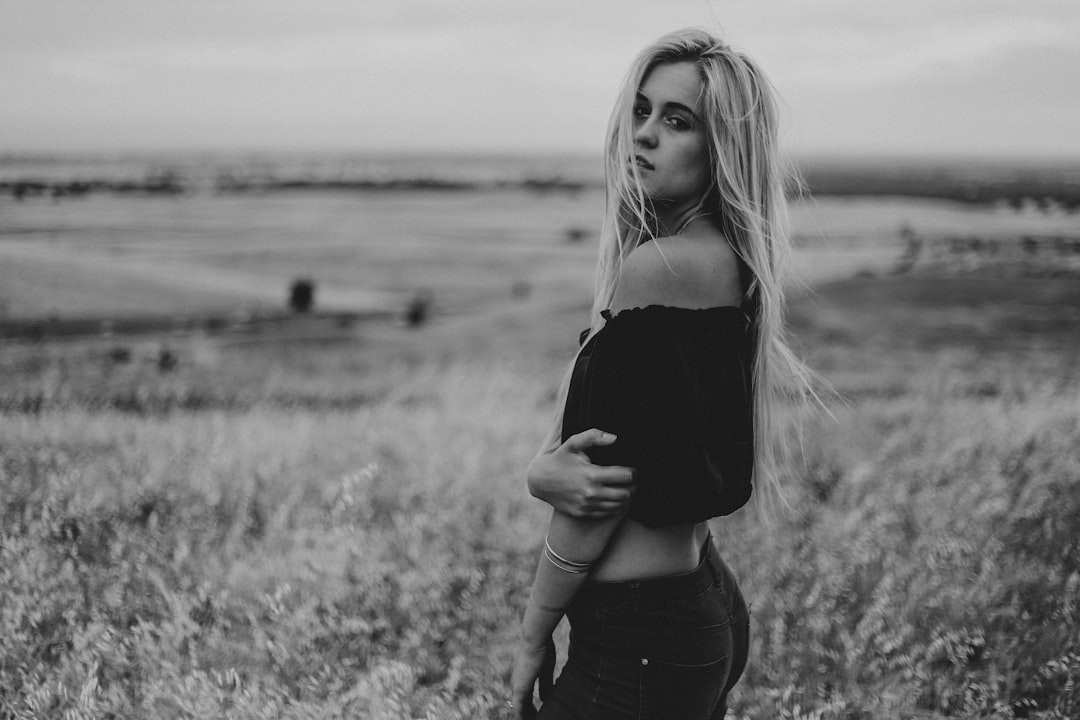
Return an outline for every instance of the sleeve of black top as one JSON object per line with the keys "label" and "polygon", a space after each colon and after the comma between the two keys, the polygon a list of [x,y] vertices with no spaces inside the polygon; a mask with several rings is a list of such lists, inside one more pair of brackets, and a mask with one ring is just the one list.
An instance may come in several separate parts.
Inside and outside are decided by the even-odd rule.
{"label": "sleeve of black top", "polygon": [[638,309],[621,313],[610,319],[593,351],[590,370],[595,378],[590,394],[594,424],[618,435],[614,445],[594,448],[591,457],[596,464],[629,466],[635,469],[636,492],[628,516],[650,527],[695,521],[729,513],[744,504],[749,495],[752,460],[752,436],[747,345],[729,323],[714,323],[709,311],[647,312]]}

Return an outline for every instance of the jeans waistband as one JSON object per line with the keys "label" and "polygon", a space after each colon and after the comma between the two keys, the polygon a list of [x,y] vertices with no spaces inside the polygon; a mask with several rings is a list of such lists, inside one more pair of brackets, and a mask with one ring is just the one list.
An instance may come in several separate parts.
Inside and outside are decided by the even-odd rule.
{"label": "jeans waistband", "polygon": [[585,610],[622,609],[645,610],[664,607],[677,599],[698,597],[720,581],[720,577],[724,570],[710,532],[701,547],[698,566],[690,572],[620,581],[591,581],[586,583],[575,596],[571,609]]}

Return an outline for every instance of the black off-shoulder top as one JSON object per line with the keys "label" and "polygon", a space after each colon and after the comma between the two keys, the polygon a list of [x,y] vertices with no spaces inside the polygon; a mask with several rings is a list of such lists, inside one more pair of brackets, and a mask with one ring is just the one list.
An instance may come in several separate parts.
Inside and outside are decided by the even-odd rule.
{"label": "black off-shoulder top", "polygon": [[634,467],[636,489],[627,517],[650,527],[696,522],[732,513],[748,502],[752,490],[753,448],[751,369],[755,336],[750,319],[741,308],[730,306],[696,309],[651,305],[618,312],[603,311],[605,325],[584,344],[574,367],[563,414],[562,439],[594,427],[618,436],[613,445],[592,447],[588,453],[593,464]]}

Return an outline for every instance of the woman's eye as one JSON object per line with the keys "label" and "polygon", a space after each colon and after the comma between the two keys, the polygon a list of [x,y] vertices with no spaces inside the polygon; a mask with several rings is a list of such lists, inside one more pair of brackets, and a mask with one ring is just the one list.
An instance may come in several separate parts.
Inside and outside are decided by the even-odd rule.
{"label": "woman's eye", "polygon": [[641,118],[646,117],[650,114],[647,107],[639,105],[635,106],[633,112],[635,116]]}
{"label": "woman's eye", "polygon": [[690,122],[679,116],[671,116],[668,120],[669,125],[674,129],[679,130],[685,130],[690,128]]}

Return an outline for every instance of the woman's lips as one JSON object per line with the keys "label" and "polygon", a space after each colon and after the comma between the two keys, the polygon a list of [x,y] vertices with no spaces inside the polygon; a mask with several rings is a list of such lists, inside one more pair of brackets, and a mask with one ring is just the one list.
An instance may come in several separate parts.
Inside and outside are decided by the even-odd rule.
{"label": "woman's lips", "polygon": [[653,170],[654,166],[644,158],[639,155],[635,156],[635,160],[638,166],[649,170]]}

